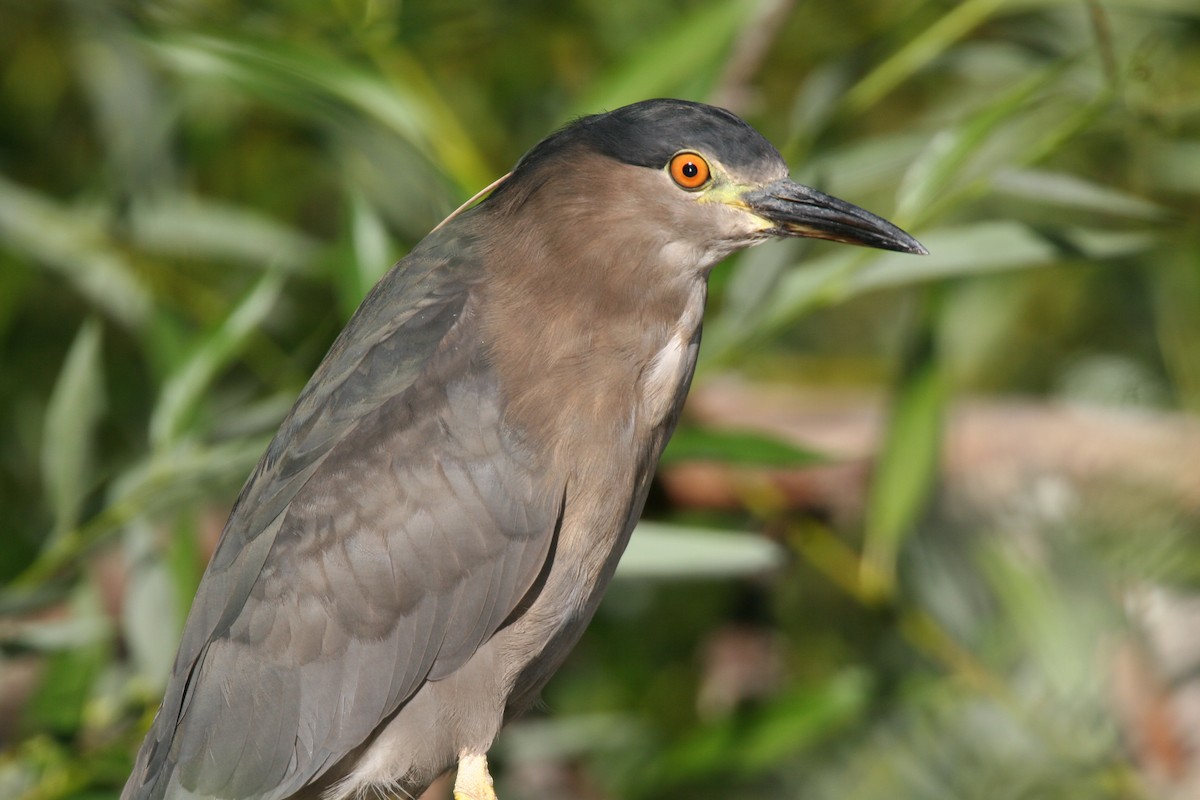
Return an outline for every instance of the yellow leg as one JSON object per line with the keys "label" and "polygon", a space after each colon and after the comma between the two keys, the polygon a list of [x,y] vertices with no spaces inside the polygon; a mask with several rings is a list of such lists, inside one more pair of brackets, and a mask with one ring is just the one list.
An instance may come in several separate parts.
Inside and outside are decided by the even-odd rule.
{"label": "yellow leg", "polygon": [[458,770],[454,788],[454,800],[497,800],[492,781],[488,768],[485,754],[468,753],[461,756],[458,763]]}

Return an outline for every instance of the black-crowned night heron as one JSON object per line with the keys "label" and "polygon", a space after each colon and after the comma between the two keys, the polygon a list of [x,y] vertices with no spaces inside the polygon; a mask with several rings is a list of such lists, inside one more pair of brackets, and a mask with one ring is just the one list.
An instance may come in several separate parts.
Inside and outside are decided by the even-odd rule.
{"label": "black-crowned night heron", "polygon": [[773,237],[806,236],[914,253],[924,248],[899,228],[853,205],[789,181],[785,161],[761,135],[727,110],[676,100],[651,100],[576,121],[535,146],[485,200],[431,233],[374,287],[326,356],[243,489],[195,598],[161,708],[138,756],[122,798],[346,798],[361,794],[415,796],[457,763],[455,795],[463,800],[494,798],[485,755],[505,720],[529,706],[591,619],[641,511],[656,463],[678,417],[695,366],[709,270],[727,254]]}

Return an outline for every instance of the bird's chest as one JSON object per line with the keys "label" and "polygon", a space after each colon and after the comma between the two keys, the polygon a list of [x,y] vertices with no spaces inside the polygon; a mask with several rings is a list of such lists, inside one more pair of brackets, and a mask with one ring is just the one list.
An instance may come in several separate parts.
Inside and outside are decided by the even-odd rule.
{"label": "bird's chest", "polygon": [[639,374],[633,394],[634,409],[644,427],[656,429],[675,417],[685,397],[696,362],[699,347],[700,329],[698,314],[694,320],[690,315],[680,320],[672,331],[668,340],[653,355]]}
{"label": "bird's chest", "polygon": [[[509,637],[524,656],[515,660],[528,665],[517,684],[518,699],[536,691],[581,632],[598,605],[643,508],[656,464],[681,408],[696,361],[704,299],[702,286],[668,326],[657,326],[667,334],[641,344],[637,360],[625,356],[626,372],[609,369],[610,383],[602,388],[578,383],[564,397],[574,412],[563,416],[555,459],[559,474],[566,475],[566,491],[560,528],[541,592],[526,614],[514,625]],[[522,645],[531,641],[555,643],[536,654]],[[580,393],[585,391],[587,399],[603,396],[603,402],[590,403]]]}
{"label": "bird's chest", "polygon": [[698,352],[704,297],[702,286],[688,301],[662,337],[646,346],[635,373],[624,379],[624,387],[612,387],[619,406],[604,417],[603,430],[593,430],[586,442],[572,452],[570,473],[577,477],[569,483],[567,515],[564,519],[564,548],[574,556],[579,586],[587,588],[572,599],[589,614],[609,580],[642,511],[661,452],[673,430],[689,386]]}

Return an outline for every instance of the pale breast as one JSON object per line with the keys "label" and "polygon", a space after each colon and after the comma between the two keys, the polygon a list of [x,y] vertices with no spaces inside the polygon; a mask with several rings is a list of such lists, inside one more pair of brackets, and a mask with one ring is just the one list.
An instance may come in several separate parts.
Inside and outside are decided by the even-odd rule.
{"label": "pale breast", "polygon": [[673,406],[684,377],[684,370],[687,365],[689,345],[681,332],[677,332],[655,356],[643,374],[640,387],[642,412],[653,427],[659,425]]}
{"label": "pale breast", "polygon": [[695,365],[699,343],[698,331],[703,310],[704,294],[702,288],[693,297],[686,307],[682,316],[673,327],[666,344],[655,353],[642,373],[638,385],[640,397],[640,411],[643,418],[652,427],[658,427],[682,399],[682,391]]}

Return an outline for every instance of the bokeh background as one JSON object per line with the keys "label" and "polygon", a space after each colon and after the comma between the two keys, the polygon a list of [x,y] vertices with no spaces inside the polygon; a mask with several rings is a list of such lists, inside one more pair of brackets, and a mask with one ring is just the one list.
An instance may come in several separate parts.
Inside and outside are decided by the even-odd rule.
{"label": "bokeh background", "polygon": [[296,394],[368,287],[452,208],[503,173],[542,136],[573,117],[656,95],[712,101],[740,112],[782,149],[798,179],[893,218],[931,249],[925,259],[808,242],[773,243],[741,255],[714,272],[702,362],[683,426],[664,462],[641,530],[591,631],[546,693],[543,707],[506,731],[493,756],[501,798],[799,798],[851,800],[1200,798],[1200,68],[1200,5],[1193,0],[690,0],[686,2],[402,0],[0,0],[0,798],[115,798],[157,702],[191,595],[237,491]]}

